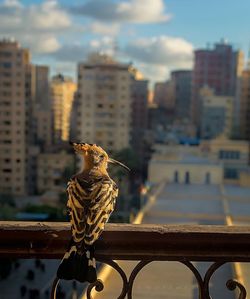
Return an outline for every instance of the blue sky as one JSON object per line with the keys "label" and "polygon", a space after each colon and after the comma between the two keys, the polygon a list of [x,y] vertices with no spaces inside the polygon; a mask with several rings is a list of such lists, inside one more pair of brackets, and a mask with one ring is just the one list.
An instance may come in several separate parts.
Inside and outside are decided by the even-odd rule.
{"label": "blue sky", "polygon": [[51,68],[51,74],[59,71],[69,75],[75,76],[77,62],[86,60],[89,53],[94,51],[103,52],[115,56],[118,61],[131,62],[152,82],[166,80],[171,70],[175,69],[192,68],[193,58],[193,50],[197,48],[204,48],[209,42],[211,46],[222,38],[226,39],[237,48],[241,48],[246,54],[250,45],[250,0],[212,0],[208,1],[196,0],[91,0],[72,1],[64,0],[58,1],[54,0],[38,1],[0,0],[0,37],[13,37],[19,41],[22,46],[31,48],[34,63],[41,64],[48,64]]}

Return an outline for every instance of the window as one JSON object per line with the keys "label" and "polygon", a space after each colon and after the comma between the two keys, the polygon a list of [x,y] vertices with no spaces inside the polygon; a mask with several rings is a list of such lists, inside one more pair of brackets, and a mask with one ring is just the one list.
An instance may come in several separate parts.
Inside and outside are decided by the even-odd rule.
{"label": "window", "polygon": [[11,68],[12,65],[11,62],[3,62],[2,65],[4,68]]}
{"label": "window", "polygon": [[238,151],[234,151],[220,150],[219,153],[219,159],[238,159],[236,160],[240,159],[240,152]]}
{"label": "window", "polygon": [[190,183],[190,174],[188,170],[185,174],[185,183],[188,184]]}
{"label": "window", "polygon": [[237,170],[238,169],[232,168],[225,168],[224,173],[224,178],[229,179],[238,179],[239,175],[239,174]]}
{"label": "window", "polygon": [[12,53],[7,51],[6,52],[2,52],[1,51],[0,56],[5,57],[11,57],[12,55]]}
{"label": "window", "polygon": [[179,181],[179,176],[178,171],[175,171],[174,174],[174,183],[178,183]]}

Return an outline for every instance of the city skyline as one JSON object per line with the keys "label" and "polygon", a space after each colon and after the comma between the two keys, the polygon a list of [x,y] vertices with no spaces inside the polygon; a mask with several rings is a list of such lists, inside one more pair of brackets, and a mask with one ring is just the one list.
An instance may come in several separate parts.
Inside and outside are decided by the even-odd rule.
{"label": "city skyline", "polygon": [[210,41],[210,46],[224,38],[235,47],[242,49],[246,57],[250,40],[247,30],[250,24],[247,14],[250,8],[250,3],[242,1],[240,7],[235,1],[201,3],[197,0],[187,1],[175,1],[151,0],[105,1],[96,0],[88,1],[76,1],[72,4],[68,1],[29,1],[7,0],[0,2],[0,37],[13,37],[21,43],[22,47],[30,47],[34,62],[38,64],[45,64],[51,66],[51,76],[59,72],[76,77],[77,63],[81,61],[85,61],[89,52],[100,51],[113,55],[120,61],[133,62],[136,67],[141,70],[145,77],[154,82],[168,79],[170,71],[178,69],[191,69],[193,61],[193,50],[199,48],[206,48]]}

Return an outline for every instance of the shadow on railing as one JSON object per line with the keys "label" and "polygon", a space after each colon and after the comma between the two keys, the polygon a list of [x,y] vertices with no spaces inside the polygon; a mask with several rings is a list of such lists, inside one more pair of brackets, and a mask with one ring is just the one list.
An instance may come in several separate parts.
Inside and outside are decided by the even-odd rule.
{"label": "shadow on railing", "polygon": [[[250,262],[250,228],[246,227],[222,226],[164,225],[141,225],[119,224],[107,224],[106,228],[101,237],[96,243],[96,259],[101,262],[109,265],[117,271],[121,277],[123,284],[119,299],[124,298],[132,299],[133,285],[138,273],[148,264],[154,261],[176,261],[180,262],[191,270],[197,282],[200,299],[210,299],[209,288],[210,279],[218,268],[228,262]],[[0,224],[0,258],[6,257],[25,258],[61,258],[66,250],[71,236],[69,223],[27,222],[1,222]],[[128,278],[123,270],[114,260],[135,260],[139,261]],[[227,288],[234,291],[237,287],[239,293],[238,298],[242,299],[246,298],[246,291],[243,285],[239,282],[232,279],[227,281]],[[213,262],[203,277],[193,263],[197,261],[208,261]],[[104,286],[102,281],[98,280],[97,282],[89,285],[87,291],[87,298],[90,299],[93,288],[100,292]]]}

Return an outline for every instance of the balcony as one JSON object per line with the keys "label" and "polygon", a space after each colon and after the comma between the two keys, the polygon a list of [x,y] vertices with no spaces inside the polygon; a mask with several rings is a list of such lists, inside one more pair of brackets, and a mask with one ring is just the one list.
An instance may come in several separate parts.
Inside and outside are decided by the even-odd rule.
{"label": "balcony", "polygon": [[[192,271],[198,287],[199,299],[210,299],[209,282],[216,270],[226,263],[231,262],[250,262],[250,227],[240,226],[224,226],[176,225],[142,225],[120,224],[107,224],[106,228],[101,237],[96,243],[96,256],[97,260],[112,267],[120,274],[123,285],[118,299],[125,298],[132,299],[133,285],[137,275],[146,265],[154,261],[175,261],[179,262]],[[8,222],[0,221],[0,258],[8,257],[13,258],[41,258],[58,259],[62,257],[68,245],[70,237],[70,227],[68,223],[32,222]],[[236,290],[237,294],[237,298],[242,299],[246,298],[246,289],[241,283],[232,279],[226,282],[227,287],[230,291]],[[116,261],[127,260],[138,261],[138,263],[131,273],[129,277],[125,274]],[[209,267],[203,277],[193,263],[198,261],[209,261],[213,263]],[[97,282],[88,286],[87,293],[87,298],[91,299],[91,292],[94,287],[100,293],[104,286],[102,281],[98,280]]]}

